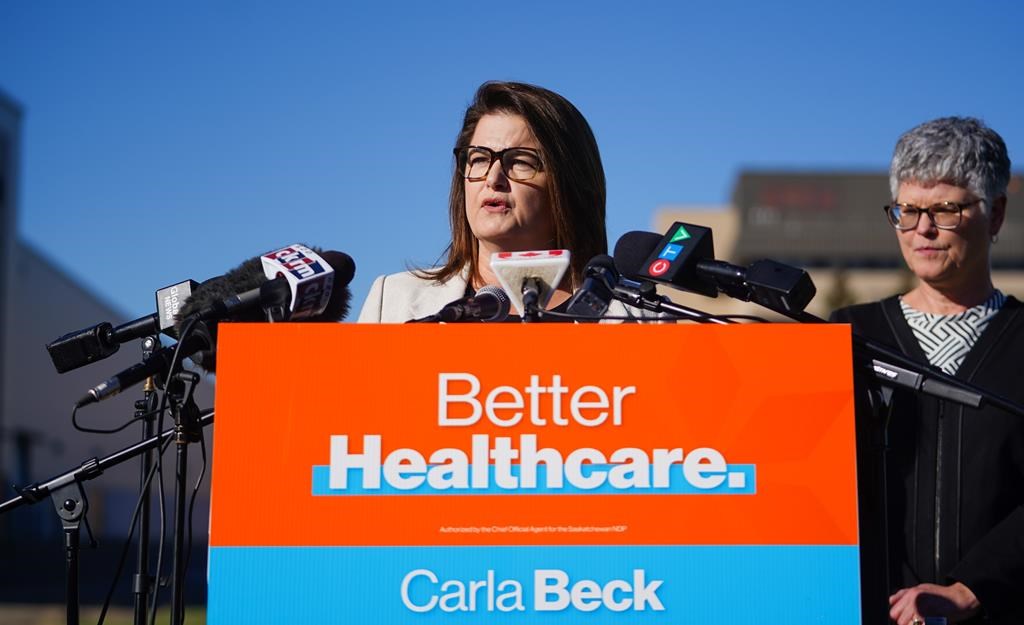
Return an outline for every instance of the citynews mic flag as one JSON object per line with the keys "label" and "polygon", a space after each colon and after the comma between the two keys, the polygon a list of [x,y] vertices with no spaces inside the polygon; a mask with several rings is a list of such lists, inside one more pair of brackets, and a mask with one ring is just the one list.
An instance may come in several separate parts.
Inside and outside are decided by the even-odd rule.
{"label": "citynews mic flag", "polygon": [[266,253],[260,257],[266,278],[270,281],[282,275],[286,279],[291,294],[288,318],[296,321],[316,316],[322,313],[330,300],[335,278],[333,269],[321,256],[311,249],[301,244],[294,244],[284,248]]}
{"label": "citynews mic flag", "polygon": [[[211,515],[208,616],[211,625],[297,622],[366,623],[703,623],[860,623],[858,540],[850,331],[843,325],[620,326],[535,324],[411,325],[230,324],[221,328]],[[558,345],[531,359],[509,353],[469,359],[481,345]],[[634,359],[611,353],[609,345],[627,346]]]}

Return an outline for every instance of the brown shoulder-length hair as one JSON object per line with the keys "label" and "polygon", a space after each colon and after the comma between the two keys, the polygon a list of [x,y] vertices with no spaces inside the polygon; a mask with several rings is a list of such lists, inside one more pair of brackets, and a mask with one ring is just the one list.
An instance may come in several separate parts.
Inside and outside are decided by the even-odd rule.
{"label": "brown shoulder-length hair", "polygon": [[[585,264],[595,255],[606,253],[607,247],[605,224],[606,189],[603,168],[597,144],[590,126],[575,106],[558,94],[535,85],[513,82],[487,82],[480,86],[465,114],[462,128],[456,139],[456,147],[467,146],[481,117],[495,112],[522,116],[541,146],[541,157],[549,180],[548,193],[556,234],[554,248],[571,250],[571,287],[578,288]],[[453,172],[449,200],[449,214],[452,236],[443,266],[422,273],[440,283],[459,274],[468,266],[470,280],[479,275],[478,246],[466,216],[464,177],[456,162]]]}

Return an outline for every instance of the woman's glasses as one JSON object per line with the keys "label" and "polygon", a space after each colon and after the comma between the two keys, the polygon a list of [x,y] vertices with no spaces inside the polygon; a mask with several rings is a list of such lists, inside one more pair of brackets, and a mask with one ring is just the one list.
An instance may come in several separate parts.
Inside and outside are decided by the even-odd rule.
{"label": "woman's glasses", "polygon": [[963,209],[983,201],[978,199],[967,202],[943,202],[927,207],[920,207],[905,203],[897,203],[885,206],[884,210],[891,225],[898,230],[904,231],[911,230],[917,227],[922,214],[927,213],[935,227],[942,229],[954,229],[961,224]]}
{"label": "woman's glasses", "polygon": [[534,178],[538,172],[543,170],[543,165],[538,151],[530,148],[512,147],[500,151],[496,151],[480,146],[467,146],[454,149],[460,169],[467,180],[472,181],[485,180],[495,160],[500,161],[503,173],[510,179],[521,182]]}

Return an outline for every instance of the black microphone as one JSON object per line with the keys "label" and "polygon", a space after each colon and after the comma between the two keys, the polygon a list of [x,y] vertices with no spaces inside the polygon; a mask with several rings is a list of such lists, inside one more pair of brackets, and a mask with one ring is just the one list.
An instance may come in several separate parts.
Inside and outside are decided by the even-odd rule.
{"label": "black microphone", "polygon": [[[750,299],[742,285],[735,287],[733,279],[719,281],[723,273],[729,273],[727,267],[737,267],[714,259],[713,255],[705,257],[697,253],[708,253],[709,239],[705,239],[705,230],[710,237],[710,231],[703,227],[684,224],[688,233],[692,231],[691,237],[701,241],[701,250],[691,249],[671,260],[661,258],[649,259],[664,254],[657,251],[666,249],[664,241],[669,236],[643,231],[631,231],[620,237],[615,246],[615,265],[622,274],[643,281],[660,282],[676,288],[701,294],[716,298],[719,290],[729,296],[746,301]],[[656,275],[649,274],[652,267]],[[669,267],[676,263],[676,268]]]}
{"label": "black microphone", "polygon": [[[109,398],[129,387],[144,381],[149,377],[165,373],[170,368],[177,345],[156,349],[147,359],[118,373],[86,392],[75,404],[77,408]],[[212,339],[203,324],[197,323],[195,328],[181,343],[181,358],[189,357],[198,352],[212,347]]]}
{"label": "black microphone", "polygon": [[641,280],[653,281],[711,297],[718,297],[718,285],[697,271],[698,260],[714,259],[713,243],[711,230],[706,227],[676,222],[665,235],[639,231],[627,232],[617,242],[615,248],[615,264],[623,275]]}
{"label": "black microphone", "polygon": [[191,279],[183,282],[160,289],[156,292],[157,313],[150,314],[117,326],[105,322],[80,330],[66,334],[47,344],[46,348],[58,373],[63,373],[106,358],[117,352],[122,344],[131,340],[164,333],[173,338],[177,337],[171,321],[179,306],[199,284]]}
{"label": "black microphone", "polygon": [[754,260],[746,269],[723,261],[699,261],[697,268],[698,273],[714,280],[722,291],[732,297],[748,301],[753,301],[767,308],[787,315],[801,313],[815,296],[816,288],[806,271],[769,259]]}
{"label": "black microphone", "polygon": [[[63,335],[52,341],[45,346],[58,373],[64,373],[111,356],[119,350],[120,342],[113,339],[114,327],[110,322],[103,322],[90,327]],[[157,315],[153,314],[135,321],[144,325],[151,325],[154,331],[158,329]]]}
{"label": "black microphone", "polygon": [[[354,262],[346,253],[327,251],[317,254],[328,266],[325,271],[298,282],[298,297],[291,296],[293,288],[283,276],[268,280],[260,257],[246,261],[236,268],[217,278],[213,278],[198,286],[191,295],[180,307],[176,329],[180,331],[190,320],[213,323],[195,323],[196,331],[185,338],[181,346],[181,357],[191,357],[195,363],[210,372],[215,372],[216,322],[224,320],[241,321],[266,321],[265,308],[281,307],[284,319],[291,319],[290,312],[304,305],[302,288],[311,284],[317,289],[323,289],[322,275],[331,275],[327,304],[321,312],[295,321],[339,321],[347,314],[351,295],[348,285],[355,272]],[[176,345],[157,350],[143,362],[130,367],[91,389],[75,405],[79,407],[105,399],[151,376],[165,373],[170,365]]]}
{"label": "black microphone", "polygon": [[449,323],[474,321],[493,322],[499,322],[507,318],[510,308],[510,299],[504,290],[497,286],[487,285],[477,291],[473,296],[465,297],[445,305],[438,313],[422,318],[411,320],[410,323],[425,322],[444,322]]}
{"label": "black microphone", "polygon": [[605,315],[612,301],[615,297],[614,292],[619,282],[620,278],[613,259],[606,254],[601,254],[594,257],[588,262],[583,271],[583,282],[581,286],[572,296],[567,304],[567,313],[580,317],[597,319]]}
{"label": "black microphone", "polygon": [[523,279],[521,286],[521,293],[523,305],[523,317],[524,321],[529,320],[534,312],[540,308],[540,303],[541,294],[546,290],[550,292],[542,278],[535,276],[530,276]]}
{"label": "black microphone", "polygon": [[713,296],[720,291],[733,298],[754,302],[772,310],[788,315],[800,313],[815,295],[816,288],[806,271],[771,260],[765,259],[756,261],[746,268],[713,258],[710,228],[676,222],[665,236],[639,231],[628,232],[620,238],[615,247],[615,264],[622,274],[640,279],[663,283],[685,290]]}
{"label": "black microphone", "polygon": [[641,308],[658,314],[660,320],[687,320],[705,323],[730,323],[727,321],[718,319],[704,312],[676,304],[666,297],[658,294],[654,283],[650,281],[638,281],[623,277],[619,274],[615,262],[606,255],[602,254],[591,259],[584,271],[584,283],[569,301],[568,311],[577,316],[597,319],[604,316],[612,300],[617,300],[635,308]]}

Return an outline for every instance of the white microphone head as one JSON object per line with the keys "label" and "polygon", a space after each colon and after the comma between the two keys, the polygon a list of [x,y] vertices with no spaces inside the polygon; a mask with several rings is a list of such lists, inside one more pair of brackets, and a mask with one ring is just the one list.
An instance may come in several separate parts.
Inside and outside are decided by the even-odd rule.
{"label": "white microphone head", "polygon": [[290,320],[299,320],[316,316],[322,313],[330,300],[334,284],[334,270],[321,256],[308,247],[300,244],[294,244],[262,255],[261,259],[265,275],[270,280],[280,276],[285,276],[291,292]]}
{"label": "white microphone head", "polygon": [[524,281],[534,277],[540,282],[541,287],[537,305],[541,308],[545,307],[567,271],[570,263],[570,250],[541,250],[538,251],[504,252],[492,254],[490,264],[492,269],[512,303],[520,315],[525,315],[522,291]]}
{"label": "white microphone head", "polygon": [[482,318],[481,321],[488,322],[498,322],[506,319],[510,310],[510,298],[504,289],[495,285],[485,285],[476,291],[475,297],[479,297],[482,295],[489,295],[494,297],[498,303],[498,309],[490,316],[486,318]]}

